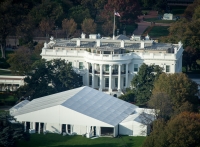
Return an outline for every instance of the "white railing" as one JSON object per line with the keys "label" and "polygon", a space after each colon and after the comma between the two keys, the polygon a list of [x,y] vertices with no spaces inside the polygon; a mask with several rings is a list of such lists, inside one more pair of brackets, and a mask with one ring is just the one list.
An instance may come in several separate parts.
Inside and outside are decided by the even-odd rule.
{"label": "white railing", "polygon": [[134,58],[135,59],[162,59],[175,60],[179,58],[182,54],[183,49],[181,47],[177,52],[176,54],[170,53],[150,53],[134,52],[123,54],[100,54],[92,53],[85,51],[69,50],[62,50],[46,49],[42,49],[41,57],[42,56],[55,56],[53,57],[59,56],[68,57],[66,56],[84,57],[85,59],[96,60],[104,61],[119,60],[129,60]]}

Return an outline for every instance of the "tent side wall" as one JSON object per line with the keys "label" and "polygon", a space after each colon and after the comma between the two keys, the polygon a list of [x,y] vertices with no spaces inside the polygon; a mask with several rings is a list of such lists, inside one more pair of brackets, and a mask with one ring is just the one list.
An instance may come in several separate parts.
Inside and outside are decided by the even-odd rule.
{"label": "tent side wall", "polygon": [[[88,128],[95,126],[97,129],[96,133],[99,137],[100,135],[100,127],[113,127],[113,126],[98,120],[85,115],[75,111],[67,108],[60,105],[56,106],[40,110],[24,114],[16,116],[14,117],[20,122],[30,122],[30,124],[32,124],[30,128],[32,129],[36,129],[36,125],[45,123],[45,127],[42,129],[48,132],[55,133],[61,133],[63,129],[62,126],[62,125],[68,126],[70,127],[70,131],[71,133],[75,133],[79,135],[82,135],[90,132],[90,129]],[[66,131],[67,132],[68,132],[67,128]],[[38,126],[37,129],[38,131]]]}
{"label": "tent side wall", "polygon": [[135,121],[130,121],[128,122],[120,123],[119,129],[119,133],[120,135],[124,135],[139,136],[147,136],[148,132],[147,131],[147,125],[145,125],[141,123],[139,123]]}

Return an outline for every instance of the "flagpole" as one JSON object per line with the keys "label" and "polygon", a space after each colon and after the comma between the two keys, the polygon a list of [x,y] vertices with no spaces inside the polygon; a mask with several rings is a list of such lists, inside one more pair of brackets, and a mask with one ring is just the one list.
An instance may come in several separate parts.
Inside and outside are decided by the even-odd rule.
{"label": "flagpole", "polygon": [[114,10],[114,14],[113,12],[114,16],[114,20],[113,31],[113,40],[115,40],[115,8]]}

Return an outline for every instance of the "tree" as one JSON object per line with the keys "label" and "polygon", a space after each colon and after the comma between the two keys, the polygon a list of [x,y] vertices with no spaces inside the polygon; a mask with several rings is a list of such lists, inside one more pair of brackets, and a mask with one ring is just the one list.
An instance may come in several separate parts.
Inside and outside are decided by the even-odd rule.
{"label": "tree", "polygon": [[24,80],[26,84],[25,86],[19,88],[17,92],[18,97],[25,96],[31,96],[32,99],[36,98],[59,92],[67,90],[76,88],[82,86],[82,83],[80,75],[76,74],[71,65],[71,64],[66,63],[65,60],[57,59],[52,60],[48,61],[42,59],[35,62],[32,67],[32,72],[28,73],[26,78]]}
{"label": "tree", "polygon": [[16,146],[17,142],[22,139],[29,140],[30,136],[29,133],[25,132],[24,131],[24,125],[17,123],[13,123],[9,122],[14,120],[14,118],[6,114],[2,114],[1,112],[0,117],[0,146],[3,147],[11,147]]}
{"label": "tree", "polygon": [[142,64],[139,70],[138,74],[135,75],[131,82],[131,86],[133,87],[133,91],[135,95],[136,101],[139,104],[144,104],[150,99],[152,92],[154,84],[154,82],[159,76],[162,72],[162,68],[156,65],[150,65]]}
{"label": "tree", "polygon": [[78,29],[80,29],[81,25],[80,25],[84,20],[84,19],[88,18],[87,19],[91,18],[91,16],[88,8],[84,8],[83,6],[79,5],[77,6],[75,6],[69,9],[69,14],[70,18],[73,18],[74,20],[78,25]]}
{"label": "tree", "polygon": [[62,27],[63,31],[67,32],[66,33],[66,36],[67,38],[73,35],[75,32],[77,28],[77,25],[75,21],[73,20],[75,19],[69,19],[71,20],[65,19],[62,21]]}
{"label": "tree", "polygon": [[152,95],[149,101],[148,102],[148,107],[153,108],[151,109],[155,109],[155,115],[157,119],[160,118],[165,119],[163,120],[168,120],[172,115],[173,111],[172,110],[172,106],[169,96],[165,93],[157,93],[153,95]]}
{"label": "tree", "polygon": [[181,147],[179,146],[184,147],[196,146],[194,147],[200,146],[200,142],[198,138],[199,138],[200,134],[199,130],[200,128],[200,114],[196,113],[184,112],[173,118],[165,124],[166,123],[160,120],[157,120],[154,124],[153,132],[150,135],[145,141],[143,145],[145,147]]}
{"label": "tree", "polygon": [[31,59],[32,52],[29,48],[25,46],[23,46],[19,47],[16,51],[15,49],[14,53],[9,55],[8,63],[9,63],[11,67],[10,69],[11,69],[13,73],[21,75],[26,75],[26,73],[27,73],[31,70],[31,66],[33,63],[33,61]]}
{"label": "tree", "polygon": [[54,21],[56,23],[63,15],[63,9],[60,3],[56,2],[57,1],[46,0],[42,0],[42,3],[38,5],[37,5],[30,10],[29,14],[32,18],[34,22],[35,25],[38,26],[39,26],[39,24],[44,18]]}
{"label": "tree", "polygon": [[137,18],[138,15],[141,14],[140,6],[139,5],[138,1],[129,0],[123,1],[125,0],[108,0],[106,6],[105,4],[104,9],[101,14],[105,21],[112,20],[113,18],[114,13],[114,9],[118,12],[119,12],[121,16],[120,21],[121,22],[126,24],[129,23],[134,23]]}
{"label": "tree", "polygon": [[97,26],[93,19],[85,19],[81,25],[82,31],[87,34],[95,33],[96,32],[96,28]]}
{"label": "tree", "polygon": [[2,0],[4,1],[0,1],[0,34],[0,44],[1,48],[2,58],[6,58],[5,57],[6,39],[8,35],[9,35],[15,31],[16,27],[21,21],[22,15],[23,17],[23,12],[24,8],[19,5],[18,3],[18,5],[13,2],[13,0]]}
{"label": "tree", "polygon": [[[103,35],[110,36],[113,32],[113,22],[109,21],[108,21],[104,22],[104,24],[102,26],[102,32],[105,34]],[[115,27],[116,27],[116,26],[115,25]]]}
{"label": "tree", "polygon": [[44,18],[43,18],[40,23],[39,26],[40,29],[45,35],[46,38],[50,32],[50,30],[51,32],[54,27],[54,21],[50,19]]}
{"label": "tree", "polygon": [[134,93],[130,90],[127,90],[129,91],[124,94],[125,95],[121,95],[120,94],[119,99],[121,99],[128,102],[135,102],[135,97]]}
{"label": "tree", "polygon": [[154,87],[152,93],[154,95],[158,93],[166,93],[169,97],[173,107],[173,110],[177,112],[175,113],[179,113],[185,111],[191,110],[191,106],[195,105],[198,101],[198,97],[196,95],[198,91],[198,87],[197,84],[187,77],[185,74],[181,73],[170,74],[162,73],[156,81],[155,80]]}

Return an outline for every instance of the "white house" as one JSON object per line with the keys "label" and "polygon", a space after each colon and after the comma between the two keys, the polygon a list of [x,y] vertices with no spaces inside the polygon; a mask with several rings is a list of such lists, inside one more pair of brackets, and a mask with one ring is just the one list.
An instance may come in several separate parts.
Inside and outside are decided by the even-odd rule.
{"label": "white house", "polygon": [[[122,88],[123,89],[130,86],[130,82],[134,76],[138,71],[139,67],[144,63],[149,65],[154,64],[163,67],[165,72],[170,73],[182,72],[182,58],[183,46],[181,42],[177,44],[165,43],[157,43],[152,40],[147,35],[145,40],[135,39],[133,35],[131,39],[123,35],[117,36],[114,40],[109,38],[101,37],[100,34],[91,34],[90,38],[86,38],[84,33],[83,35],[82,33],[81,38],[74,38],[70,40],[59,39],[55,40],[52,36],[49,43],[45,43],[41,54],[42,58],[49,60],[57,58],[65,59],[68,63],[72,64],[75,71],[81,75],[83,80],[83,84],[107,93],[112,95],[116,94],[120,96]],[[123,40],[119,39],[123,37]]]}
{"label": "white house", "polygon": [[[116,136],[120,134],[124,135],[141,136],[146,136],[149,132],[149,126],[154,119],[154,115],[152,114],[152,110],[148,109],[141,109],[134,105],[99,91],[89,87],[86,86],[78,88],[35,99],[29,102],[28,100],[23,101],[10,109],[10,114],[16,118],[16,121],[24,124],[25,130],[32,132],[43,133],[41,132],[62,133],[84,135],[88,137],[97,136]],[[148,124],[146,118],[149,117],[148,122]]]}

